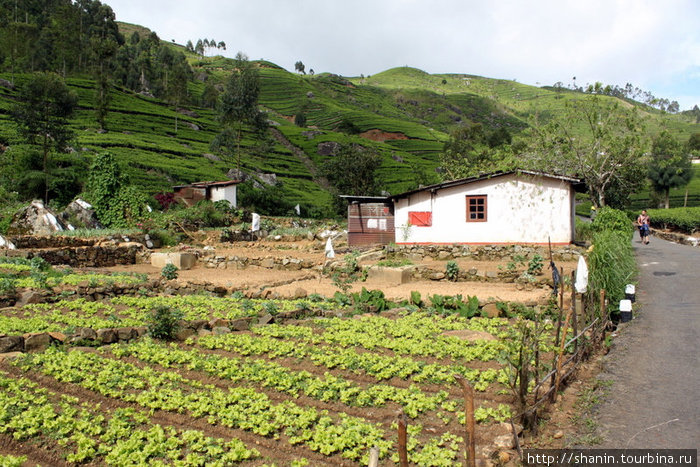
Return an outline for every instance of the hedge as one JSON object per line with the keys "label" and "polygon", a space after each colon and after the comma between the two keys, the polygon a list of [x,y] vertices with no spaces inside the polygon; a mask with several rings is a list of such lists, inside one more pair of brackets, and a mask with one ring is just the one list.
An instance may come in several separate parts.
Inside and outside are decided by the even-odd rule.
{"label": "hedge", "polygon": [[700,207],[690,207],[688,208],[656,209],[648,210],[652,226],[658,228],[677,230],[691,234],[696,230],[700,230]]}

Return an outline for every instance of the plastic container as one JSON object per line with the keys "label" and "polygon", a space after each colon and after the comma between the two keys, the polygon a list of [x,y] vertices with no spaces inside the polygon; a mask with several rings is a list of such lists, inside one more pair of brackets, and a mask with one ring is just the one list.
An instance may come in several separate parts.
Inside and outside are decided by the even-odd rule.
{"label": "plastic container", "polygon": [[632,317],[632,301],[628,299],[624,299],[620,301],[619,309],[620,313],[620,322],[627,322],[631,321]]}
{"label": "plastic container", "polygon": [[636,294],[635,285],[631,284],[627,284],[625,288],[625,299],[629,300],[634,303],[636,300]]}

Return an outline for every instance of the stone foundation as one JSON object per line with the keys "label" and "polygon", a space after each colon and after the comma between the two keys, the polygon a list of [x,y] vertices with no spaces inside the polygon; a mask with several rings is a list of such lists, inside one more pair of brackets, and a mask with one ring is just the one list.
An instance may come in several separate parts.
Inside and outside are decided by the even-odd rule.
{"label": "stone foundation", "polygon": [[[418,262],[428,258],[436,260],[447,260],[467,257],[477,260],[498,260],[516,255],[520,255],[530,258],[537,254],[548,260],[549,256],[549,247],[541,246],[507,245],[455,245],[388,245],[383,248],[386,257],[406,258]],[[554,261],[575,261],[585,249],[571,245],[564,247],[552,247],[552,254]]]}

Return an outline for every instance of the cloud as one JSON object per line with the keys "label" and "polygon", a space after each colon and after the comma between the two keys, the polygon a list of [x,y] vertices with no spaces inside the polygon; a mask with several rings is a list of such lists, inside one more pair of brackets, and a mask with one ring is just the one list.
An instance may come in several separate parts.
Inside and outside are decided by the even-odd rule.
{"label": "cloud", "polygon": [[108,0],[119,20],[141,24],[154,30],[165,40],[175,39],[179,43],[206,37],[226,41],[229,57],[242,50],[252,59],[264,58],[291,70],[298,59],[317,72],[327,71],[349,76],[373,74],[397,66],[410,65],[432,73],[467,73],[535,84],[569,83],[574,75],[580,85],[597,81],[624,86],[628,82],[670,99],[679,99],[684,109],[700,102],[700,91],[675,93],[673,83],[687,81],[686,75],[695,72],[700,61],[700,3],[695,0],[668,0],[662,3],[655,0],[546,0],[489,2],[484,0],[357,0],[351,3],[322,0],[283,1],[279,0],[233,1],[212,0],[199,4],[158,0]]}

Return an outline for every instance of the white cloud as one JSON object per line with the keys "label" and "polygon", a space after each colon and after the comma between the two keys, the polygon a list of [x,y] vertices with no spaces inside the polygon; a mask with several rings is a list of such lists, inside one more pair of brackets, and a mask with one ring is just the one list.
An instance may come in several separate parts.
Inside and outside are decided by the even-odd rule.
{"label": "white cloud", "polygon": [[[568,84],[575,75],[579,85],[595,81],[623,85],[629,81],[660,96],[679,100],[683,109],[700,103],[700,89],[688,91],[687,83],[700,64],[700,3],[695,0],[575,0],[492,1],[480,0],[358,0],[351,2],[324,0],[282,0],[230,1],[211,0],[202,4],[168,0],[107,0],[120,20],[141,24],[154,30],[165,40],[175,39],[179,43],[206,37],[226,41],[229,57],[241,50],[253,59],[265,58],[291,70],[298,59],[309,68],[346,75],[372,74],[397,66],[410,65],[432,72],[468,73],[529,83],[552,84],[558,80]],[[686,82],[686,87],[674,90],[674,82]],[[672,95],[659,94],[661,90]]]}

